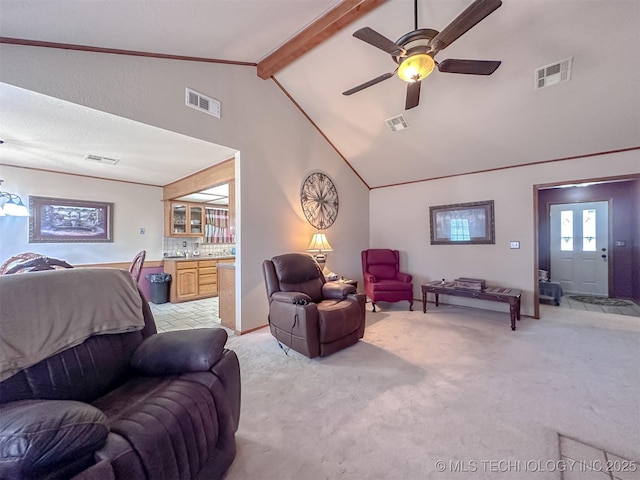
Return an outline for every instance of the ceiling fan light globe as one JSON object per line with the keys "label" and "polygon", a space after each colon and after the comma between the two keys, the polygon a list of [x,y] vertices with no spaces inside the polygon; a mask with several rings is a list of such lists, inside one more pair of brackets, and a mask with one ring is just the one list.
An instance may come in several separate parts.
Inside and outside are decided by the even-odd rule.
{"label": "ceiling fan light globe", "polygon": [[415,82],[420,81],[427,77],[434,69],[435,63],[432,57],[425,53],[418,53],[405,58],[401,63],[397,72],[399,77],[406,82]]}

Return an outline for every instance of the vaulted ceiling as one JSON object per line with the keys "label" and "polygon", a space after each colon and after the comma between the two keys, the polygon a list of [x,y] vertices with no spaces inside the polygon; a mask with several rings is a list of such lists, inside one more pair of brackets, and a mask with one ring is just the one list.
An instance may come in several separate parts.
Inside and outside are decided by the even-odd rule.
{"label": "vaulted ceiling", "polygon": [[[286,91],[370,188],[565,158],[640,146],[640,1],[566,0],[503,0],[502,6],[437,55],[435,60],[456,59],[499,60],[503,62],[493,75],[483,76],[434,72],[422,82],[420,105],[405,112],[406,84],[396,76],[347,97],[340,93],[397,67],[390,55],[352,36],[353,32],[366,25],[394,41],[414,29],[414,1],[242,0],[144,1],[0,0],[0,34],[3,42],[19,40],[222,60],[263,66],[274,56],[287,61],[272,74],[276,83]],[[153,135],[166,135],[165,141],[195,153],[201,148],[214,149],[221,161],[234,151],[95,112],[82,112],[82,107],[54,105],[59,129],[76,126],[78,120],[62,119],[65,108],[71,117],[82,114],[108,126],[114,145],[84,130],[84,137],[66,143],[76,154],[90,153],[86,140],[101,141],[110,157],[137,151],[141,164],[134,163],[124,179],[140,181],[140,168],[147,183],[167,184],[207,165],[164,162],[159,152],[153,156],[160,166],[151,180],[142,159]],[[61,145],[45,135],[38,146],[22,129],[29,116],[29,93],[0,84],[0,139],[5,140],[0,163],[44,167],[38,149],[49,148],[64,156]],[[441,30],[470,5],[473,0],[418,0],[418,27]],[[573,59],[570,81],[535,90],[535,69],[569,58]],[[297,34],[322,43],[306,51],[278,55]],[[318,22],[337,8],[347,12],[325,30],[318,30]],[[392,132],[384,121],[401,114],[409,128]],[[60,161],[54,163],[63,171],[73,171],[80,167]],[[305,28],[316,28],[313,36]]]}

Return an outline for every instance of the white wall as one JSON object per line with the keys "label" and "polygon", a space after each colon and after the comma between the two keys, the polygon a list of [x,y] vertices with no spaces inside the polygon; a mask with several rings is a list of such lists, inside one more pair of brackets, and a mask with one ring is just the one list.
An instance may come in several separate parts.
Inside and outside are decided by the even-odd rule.
{"label": "white wall", "polygon": [[[30,195],[114,203],[113,243],[29,243],[29,217],[0,217],[0,258],[2,262],[12,256],[24,252],[34,252],[65,260],[72,264],[119,262],[128,262],[141,250],[147,250],[147,260],[160,260],[162,255],[163,215],[162,188],[60,174],[5,166],[0,166],[0,178],[4,178],[3,190],[18,194],[26,205]],[[145,227],[145,235],[138,234],[141,227]]]}
{"label": "white wall", "polygon": [[[335,251],[328,255],[328,266],[342,276],[361,278],[360,253],[369,244],[369,191],[273,82],[259,79],[254,68],[249,67],[113,55],[1,44],[0,49],[0,80],[7,83],[239,150],[236,181],[239,214],[237,283],[241,291],[238,328],[244,331],[266,324],[268,307],[261,269],[262,261],[277,254],[305,250],[314,231],[304,218],[299,201],[300,184],[309,172],[320,169],[334,179],[340,198],[340,211],[335,223],[326,233]],[[184,90],[187,86],[222,101],[222,119],[210,117],[184,106]]]}
{"label": "white wall", "polygon": [[[461,276],[486,279],[488,284],[523,289],[522,314],[534,315],[533,291],[537,267],[534,263],[534,215],[533,186],[548,183],[599,178],[640,172],[640,150],[627,152],[495,171],[371,190],[370,199],[370,248],[393,248],[401,251],[401,266],[414,276],[414,298],[421,298],[420,284],[424,282],[442,279],[452,280]],[[495,245],[430,245],[429,206],[471,202],[485,200],[495,200]],[[451,303],[508,312],[508,305],[485,301],[450,298]],[[510,241],[520,241],[520,249],[510,249]]]}

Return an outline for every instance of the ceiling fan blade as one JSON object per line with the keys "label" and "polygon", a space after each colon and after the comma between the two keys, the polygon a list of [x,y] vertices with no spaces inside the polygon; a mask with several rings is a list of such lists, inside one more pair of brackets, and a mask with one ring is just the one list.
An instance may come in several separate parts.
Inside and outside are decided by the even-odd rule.
{"label": "ceiling fan blade", "polygon": [[405,55],[406,52],[403,48],[379,33],[368,27],[364,27],[353,33],[353,36],[392,55],[397,56]]}
{"label": "ceiling fan blade", "polygon": [[471,74],[476,75],[492,75],[500,65],[501,61],[468,60],[448,59],[438,63],[438,71],[446,73]]}
{"label": "ceiling fan blade", "polygon": [[362,84],[352,88],[342,93],[342,94],[347,96],[360,91],[371,86],[381,82],[387,79],[392,77],[395,73],[395,71],[393,72],[386,73],[366,82]]}
{"label": "ceiling fan blade", "polygon": [[416,82],[412,82],[408,83],[407,88],[407,92],[405,106],[405,111],[415,107],[419,105],[420,93],[421,81]]}
{"label": "ceiling fan blade", "polygon": [[448,46],[478,23],[502,5],[502,0],[476,0],[438,34],[432,41],[432,45],[436,53]]}

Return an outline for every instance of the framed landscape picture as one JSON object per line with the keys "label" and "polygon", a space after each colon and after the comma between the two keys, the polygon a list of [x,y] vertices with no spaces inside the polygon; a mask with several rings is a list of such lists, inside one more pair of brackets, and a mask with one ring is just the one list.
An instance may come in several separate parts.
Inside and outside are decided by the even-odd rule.
{"label": "framed landscape picture", "polygon": [[29,196],[30,219],[29,230],[29,243],[68,243],[91,242],[113,242],[113,203],[98,202],[69,199]]}
{"label": "framed landscape picture", "polygon": [[477,202],[435,206],[429,207],[430,227],[430,240],[432,245],[453,245],[476,244],[495,244],[494,207],[494,200]]}

